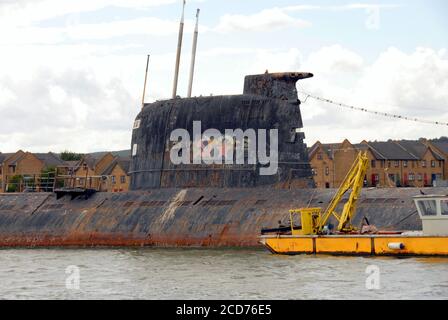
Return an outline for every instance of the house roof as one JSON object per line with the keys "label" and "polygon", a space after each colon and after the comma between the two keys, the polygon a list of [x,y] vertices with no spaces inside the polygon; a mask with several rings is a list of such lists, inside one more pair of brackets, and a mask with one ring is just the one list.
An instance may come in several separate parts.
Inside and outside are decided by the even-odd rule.
{"label": "house roof", "polygon": [[73,160],[75,161],[64,161],[64,163],[59,166],[63,166],[71,168],[76,168],[79,162],[78,160]]}
{"label": "house roof", "polygon": [[341,143],[330,143],[321,145],[323,151],[324,150],[330,159],[333,159],[334,155],[334,150],[339,149]]}
{"label": "house roof", "polygon": [[379,151],[372,147],[367,143],[360,143],[358,144],[354,144],[355,148],[359,150],[364,151],[370,150],[374,157],[379,160],[383,160],[386,159]]}
{"label": "house roof", "polygon": [[389,160],[417,160],[420,158],[413,154],[408,151],[401,145],[394,141],[390,140],[385,142],[368,142],[368,144],[374,152],[376,159]]}
{"label": "house roof", "polygon": [[59,166],[64,164],[64,161],[59,158],[59,156],[51,152],[47,152],[49,153],[34,153],[35,156],[40,160],[47,166]]}
{"label": "house roof", "polygon": [[0,153],[0,164],[1,164],[8,158],[15,154],[16,153]]}
{"label": "house roof", "polygon": [[448,141],[431,141],[432,144],[441,151],[446,154],[448,154]]}
{"label": "house roof", "polygon": [[75,166],[77,170],[80,167],[83,162],[87,164],[87,165],[90,169],[94,169],[99,160],[105,155],[103,155],[99,156],[99,157],[88,154],[86,155],[84,155],[81,160],[77,161]]}
{"label": "house roof", "polygon": [[[405,140],[401,140],[396,142],[402,146],[411,153],[421,159],[423,158],[428,149],[427,145],[420,141]],[[429,148],[435,159],[439,160],[443,160],[444,159],[442,155],[437,152],[437,150],[432,150],[435,148]]]}
{"label": "house roof", "polygon": [[319,147],[327,154],[330,159],[333,159],[333,150],[339,149],[341,143],[333,143],[323,144],[319,142],[317,142],[312,146],[310,147],[309,152],[309,156],[312,157],[312,156],[319,148]]}
{"label": "house roof", "polygon": [[308,151],[309,157],[313,157],[312,156],[316,151],[320,145],[320,142],[318,141],[316,142],[312,145],[312,146],[308,148]]}
{"label": "house roof", "polygon": [[403,148],[409,153],[420,159],[423,157],[426,152],[428,147],[423,143],[419,141],[405,140],[400,140],[395,142]]}
{"label": "house roof", "polygon": [[4,160],[8,160],[9,164],[14,165],[18,164],[17,163],[26,153],[20,150],[15,153],[14,153],[9,157],[6,159]]}
{"label": "house roof", "polygon": [[127,174],[129,171],[130,163],[130,159],[128,158],[119,157],[115,157],[115,159],[105,168],[101,174],[102,175],[111,175],[112,172],[116,165],[119,165]]}

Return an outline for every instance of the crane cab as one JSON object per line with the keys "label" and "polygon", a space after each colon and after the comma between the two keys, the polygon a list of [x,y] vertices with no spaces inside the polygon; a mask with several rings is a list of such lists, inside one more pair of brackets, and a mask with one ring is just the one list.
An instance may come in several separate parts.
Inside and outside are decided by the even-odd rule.
{"label": "crane cab", "polygon": [[414,202],[418,211],[419,216],[422,221],[423,234],[426,236],[448,235],[448,196],[436,195],[424,195],[420,196],[414,196]]}
{"label": "crane cab", "polygon": [[[291,232],[292,235],[314,235],[318,233],[318,225],[321,218],[321,213],[322,209],[318,207],[314,208],[305,208],[288,210],[290,214]],[[301,223],[300,228],[296,228],[294,225],[294,215],[300,215],[300,219]]]}

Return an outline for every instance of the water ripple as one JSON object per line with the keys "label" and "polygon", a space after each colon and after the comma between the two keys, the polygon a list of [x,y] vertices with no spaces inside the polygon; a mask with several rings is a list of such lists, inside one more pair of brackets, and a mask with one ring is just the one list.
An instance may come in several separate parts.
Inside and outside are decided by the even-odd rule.
{"label": "water ripple", "polygon": [[[245,249],[201,249],[121,248],[113,249],[0,249],[0,299],[448,299],[448,258],[412,258],[404,259],[373,257],[344,257],[303,255],[299,256],[275,256],[263,250]],[[366,268],[370,265],[377,265],[380,271],[380,288],[376,290],[366,290]],[[66,267],[76,265],[80,271],[80,289],[66,289]]]}

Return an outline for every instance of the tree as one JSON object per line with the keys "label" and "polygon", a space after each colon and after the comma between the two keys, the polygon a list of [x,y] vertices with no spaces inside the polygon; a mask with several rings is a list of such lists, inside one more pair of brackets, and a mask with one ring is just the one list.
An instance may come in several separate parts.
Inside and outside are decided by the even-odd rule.
{"label": "tree", "polygon": [[82,154],[72,152],[70,151],[66,150],[62,152],[61,151],[60,158],[64,161],[77,161],[81,160],[84,155]]}
{"label": "tree", "polygon": [[22,180],[22,176],[18,175],[15,175],[9,179],[7,186],[7,192],[19,192],[20,190],[20,184]]}

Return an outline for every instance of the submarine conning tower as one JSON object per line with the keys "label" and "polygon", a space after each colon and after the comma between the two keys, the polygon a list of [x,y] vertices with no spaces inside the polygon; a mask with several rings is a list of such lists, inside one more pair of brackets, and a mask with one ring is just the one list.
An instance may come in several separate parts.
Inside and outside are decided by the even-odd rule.
{"label": "submarine conning tower", "polygon": [[[297,80],[313,77],[311,73],[297,72],[273,73],[245,76],[243,95],[205,96],[164,100],[145,104],[135,120],[132,134],[130,175],[131,179],[131,190],[142,190],[160,188],[189,188],[198,187],[249,188],[271,186],[275,188],[314,187],[306,146],[304,142],[304,133],[299,130],[303,127],[296,87]],[[222,139],[215,138],[215,133],[222,133]]]}

